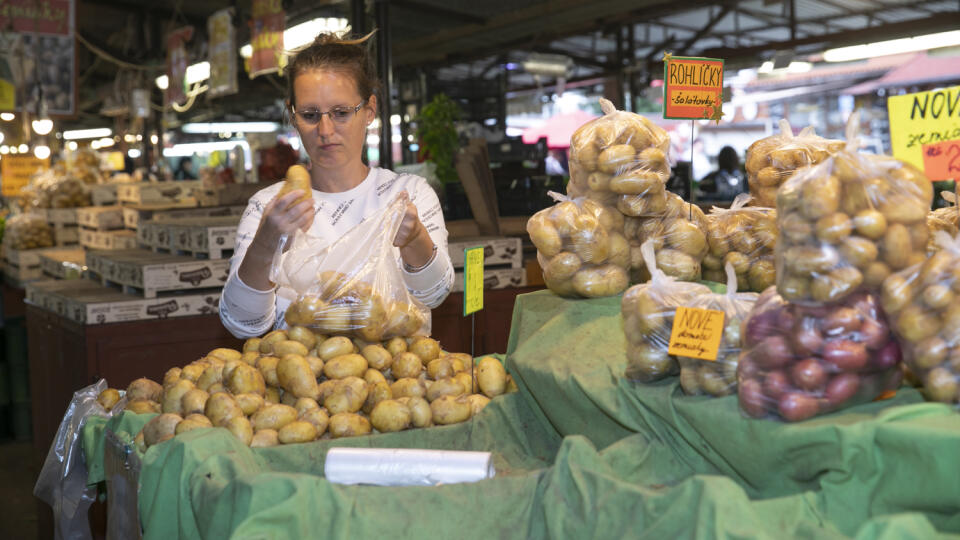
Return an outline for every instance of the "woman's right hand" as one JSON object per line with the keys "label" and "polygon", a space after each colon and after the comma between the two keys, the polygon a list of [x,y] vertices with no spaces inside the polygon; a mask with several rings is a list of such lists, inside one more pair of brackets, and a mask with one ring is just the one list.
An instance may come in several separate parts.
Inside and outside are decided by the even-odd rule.
{"label": "woman's right hand", "polygon": [[303,194],[303,190],[295,190],[272,200],[264,209],[258,229],[246,252],[238,270],[238,275],[245,284],[254,289],[264,291],[272,289],[274,285],[269,278],[274,255],[283,237],[291,235],[298,229],[306,232],[312,223],[315,213],[313,199],[294,203]]}

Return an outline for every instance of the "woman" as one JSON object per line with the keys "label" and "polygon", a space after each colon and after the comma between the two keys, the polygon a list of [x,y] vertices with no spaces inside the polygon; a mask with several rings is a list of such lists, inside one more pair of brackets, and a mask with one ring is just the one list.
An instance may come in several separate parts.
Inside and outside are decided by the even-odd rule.
{"label": "woman", "polygon": [[705,177],[699,183],[698,198],[709,200],[724,201],[731,201],[739,194],[745,191],[746,185],[740,167],[739,157],[735,149],[729,146],[723,146],[718,155],[718,169]]}
{"label": "woman", "polygon": [[288,109],[310,160],[312,200],[291,205],[303,192],[296,190],[274,199],[283,182],[279,182],[253,195],[239,223],[230,274],[220,299],[220,317],[228,331],[240,338],[259,336],[272,329],[284,326],[283,313],[297,295],[293,289],[278,288],[269,279],[271,263],[284,235],[292,235],[298,229],[313,236],[334,242],[355,226],[387,205],[402,191],[407,191],[410,201],[392,245],[409,292],[432,309],[441,303],[451,291],[454,273],[447,249],[447,234],[438,198],[423,178],[366,166],[361,159],[367,128],[376,116],[378,80],[365,43],[371,34],[356,40],[343,40],[333,35],[321,34],[312,44],[297,54],[288,65]]}

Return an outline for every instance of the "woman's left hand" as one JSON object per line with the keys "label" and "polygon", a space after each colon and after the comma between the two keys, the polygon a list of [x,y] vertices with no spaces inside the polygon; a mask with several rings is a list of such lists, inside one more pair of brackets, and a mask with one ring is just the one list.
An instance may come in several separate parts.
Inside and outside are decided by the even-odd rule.
{"label": "woman's left hand", "polygon": [[426,229],[420,220],[416,206],[408,200],[405,212],[397,233],[394,239],[393,245],[397,247],[404,248],[410,245],[418,239],[421,235],[428,236]]}

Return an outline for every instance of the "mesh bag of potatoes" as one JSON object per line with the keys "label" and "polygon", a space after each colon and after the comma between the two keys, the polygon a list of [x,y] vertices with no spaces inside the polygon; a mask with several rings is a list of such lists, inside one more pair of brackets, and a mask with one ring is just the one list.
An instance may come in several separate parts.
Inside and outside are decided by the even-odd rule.
{"label": "mesh bag of potatoes", "polygon": [[630,275],[632,283],[642,283],[648,281],[651,277],[640,247],[643,243],[649,240],[653,242],[655,254],[656,266],[667,275],[683,281],[698,281],[701,277],[701,262],[708,251],[707,236],[708,224],[706,216],[698,206],[687,203],[674,193],[667,193],[665,210],[658,216],[637,218],[627,216],[623,233],[630,244]]}
{"label": "mesh bag of potatoes", "polygon": [[6,220],[2,242],[5,249],[12,249],[19,250],[49,247],[54,246],[53,232],[50,226],[46,221],[44,217],[38,214],[22,213],[11,217]]}
{"label": "mesh bag of potatoes", "polygon": [[[256,448],[370,434],[461,423],[478,414],[492,399],[517,389],[500,360],[487,356],[476,361],[468,354],[443,351],[437,341],[427,337],[389,339],[379,343],[341,336],[325,336],[300,325],[246,340],[242,351],[220,348],[185,366],[168,369],[161,384],[147,379],[137,379],[127,388],[124,409],[136,413],[161,413],[145,425],[135,440],[140,451],[197,428],[224,427],[245,444]],[[100,395],[100,402],[107,408],[120,407],[118,391],[109,388]]]}
{"label": "mesh bag of potatoes", "polygon": [[527,231],[538,252],[538,260],[543,272],[544,281],[549,289],[560,296],[593,298],[617,295],[627,288],[630,247],[622,233],[624,226],[624,217],[616,209],[585,198],[572,200],[553,192],[549,193],[559,203],[538,212],[527,221]]}
{"label": "mesh bag of potatoes", "polygon": [[631,112],[617,111],[611,102],[601,98],[600,102],[604,115],[581,126],[571,137],[570,164],[570,179],[566,193],[573,198],[585,197],[606,204],[615,205],[626,215],[637,216],[658,214],[663,211],[665,203],[666,183],[670,176],[668,157],[670,142],[668,133],[644,117]]}
{"label": "mesh bag of potatoes", "polygon": [[704,394],[716,397],[731,395],[736,391],[738,362],[741,349],[741,326],[748,316],[757,301],[758,294],[754,292],[738,292],[738,277],[731,263],[727,263],[725,269],[727,288],[725,293],[694,296],[686,307],[718,311],[724,314],[722,334],[716,359],[710,360],[678,355],[680,369],[680,386],[687,395],[695,395]]}
{"label": "mesh bag of potatoes", "polygon": [[938,247],[934,239],[934,234],[938,231],[943,231],[952,237],[960,231],[960,208],[956,204],[956,193],[942,190],[941,196],[951,204],[945,207],[939,208],[928,213],[926,222],[930,236],[927,247],[928,254],[932,254]]}
{"label": "mesh bag of potatoes", "polygon": [[36,175],[31,179],[31,183],[24,190],[28,197],[30,206],[41,208],[72,208],[92,205],[89,187],[80,177],[67,173],[63,167],[56,167]]}
{"label": "mesh bag of potatoes", "polygon": [[906,364],[923,383],[925,393],[931,400],[949,403],[960,403],[960,303],[956,299],[960,291],[960,238],[941,231],[934,234],[937,249],[932,256],[921,263],[889,276],[882,284],[881,302],[903,347]]}
{"label": "mesh bag of potatoes", "polygon": [[750,192],[758,206],[774,207],[777,190],[798,168],[819,163],[835,152],[843,148],[843,142],[823,138],[814,134],[812,127],[803,128],[798,135],[794,136],[790,124],[785,118],[779,121],[781,133],[757,140],[747,150],[745,164]]}
{"label": "mesh bag of potatoes", "polygon": [[[932,184],[915,168],[891,157],[860,154],[854,150],[857,146],[855,132],[848,136],[851,145],[817,165],[799,170],[778,190],[777,201],[778,228],[780,232],[775,251],[778,292],[788,301],[812,304],[838,301],[862,287],[876,292],[887,275],[924,260],[929,234],[926,221],[933,195]],[[852,120],[848,130],[856,129]]]}
{"label": "mesh bag of potatoes", "polygon": [[386,207],[349,231],[332,245],[297,230],[289,250],[275,258],[271,280],[297,292],[298,297],[286,310],[283,317],[288,326],[301,325],[326,333],[353,335],[369,341],[417,335],[430,335],[431,311],[409,293],[403,280],[397,250],[392,244],[404,215],[408,199],[405,192],[400,194]]}
{"label": "mesh bag of potatoes", "polygon": [[772,287],[762,293],[742,328],[742,350],[738,368],[738,394],[740,409],[745,416],[756,418],[765,417],[795,422],[875,399],[887,391],[898,389],[903,380],[900,346],[889,326],[877,294],[862,292],[854,293],[833,304],[822,306],[807,306],[786,302]]}
{"label": "mesh bag of potatoes", "polygon": [[641,251],[652,276],[649,282],[633,286],[624,293],[621,305],[621,309],[627,346],[627,367],[625,373],[626,379],[643,382],[651,382],[676,374],[680,368],[677,359],[667,353],[676,307],[690,305],[696,297],[712,294],[709,288],[702,284],[679,281],[667,275],[656,267],[653,241],[649,240],[641,246]]}
{"label": "mesh bag of potatoes", "polygon": [[707,237],[710,251],[703,257],[703,279],[716,282],[724,282],[724,264],[731,263],[735,271],[739,290],[746,291],[762,292],[775,283],[776,274],[774,260],[774,252],[777,236],[776,212],[771,208],[747,206],[751,196],[747,194],[741,194],[734,200],[729,209],[713,208],[707,218]]}

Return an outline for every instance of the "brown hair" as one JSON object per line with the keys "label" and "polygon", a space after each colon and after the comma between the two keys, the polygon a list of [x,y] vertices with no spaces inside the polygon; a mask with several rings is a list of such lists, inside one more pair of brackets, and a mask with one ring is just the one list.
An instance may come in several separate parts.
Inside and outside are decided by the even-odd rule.
{"label": "brown hair", "polygon": [[290,61],[287,73],[288,81],[288,97],[290,105],[295,105],[294,80],[299,74],[312,69],[326,69],[347,72],[354,80],[361,98],[368,99],[380,90],[380,84],[373,60],[366,43],[377,30],[375,30],[362,37],[350,39],[341,38],[332,33],[320,33],[311,44],[298,52]]}

